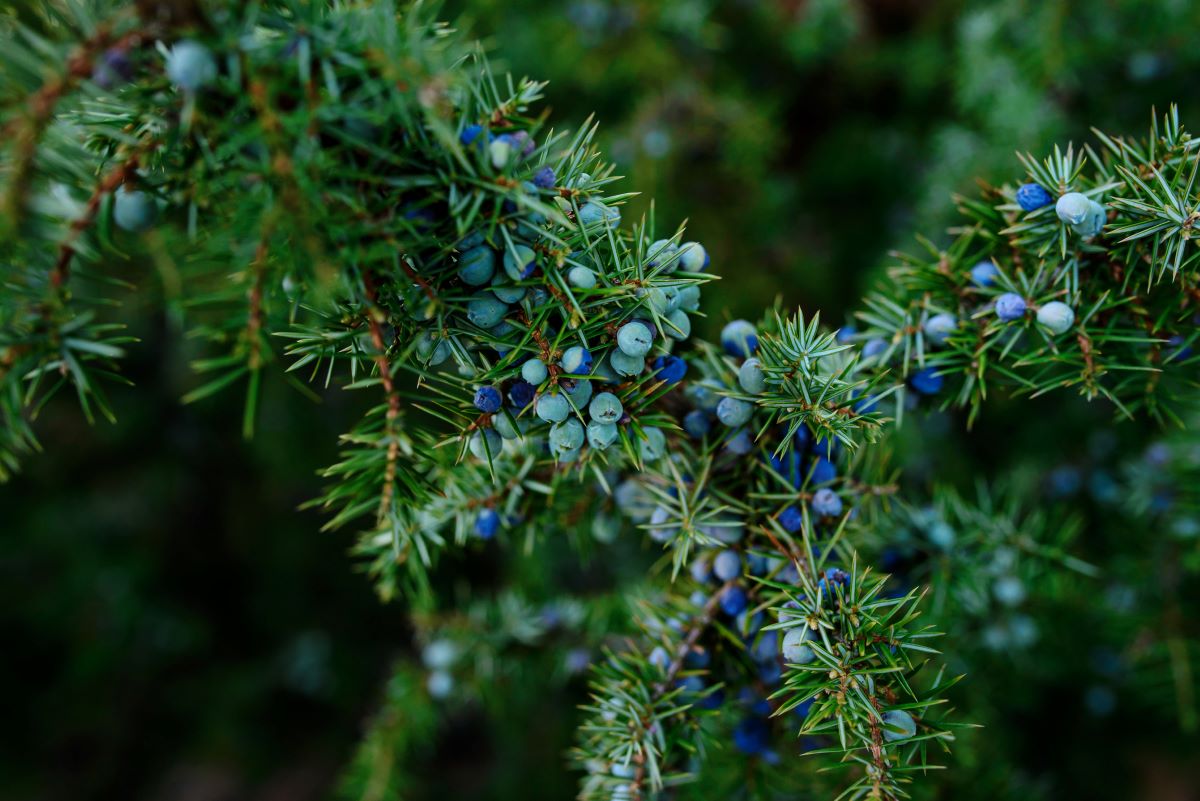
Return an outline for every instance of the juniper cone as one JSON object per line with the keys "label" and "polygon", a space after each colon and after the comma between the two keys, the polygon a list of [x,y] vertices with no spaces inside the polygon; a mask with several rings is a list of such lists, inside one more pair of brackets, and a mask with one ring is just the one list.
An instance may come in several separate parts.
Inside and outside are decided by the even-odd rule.
{"label": "juniper cone", "polygon": [[[191,14],[127,3],[60,4],[4,20],[3,274],[0,302],[0,479],[43,460],[38,412],[73,398],[85,419],[121,415],[129,360],[147,346],[122,328],[155,290],[123,277],[134,260],[156,267],[201,357],[183,402],[208,405],[237,390],[244,436],[274,419],[263,382],[279,380],[314,391],[345,390],[357,414],[313,501],[381,596],[408,615],[400,657],[338,791],[351,798],[398,798],[423,779],[439,736],[472,713],[512,726],[523,711],[566,697],[574,744],[565,760],[538,773],[573,770],[582,799],[947,797],[967,784],[991,797],[1028,798],[1043,786],[1025,770],[1028,700],[1121,721],[1123,733],[1145,725],[1171,769],[1195,757],[1197,604],[1196,380],[1198,145],[1170,106],[1143,138],[1098,133],[1087,145],[1016,157],[1003,179],[957,201],[958,225],[892,258],[847,325],[831,331],[815,312],[777,306],[722,324],[710,343],[701,324],[731,317],[706,299],[731,254],[705,248],[708,231],[629,211],[635,191],[598,149],[596,126],[550,127],[539,81],[497,74],[478,45],[440,23],[431,5],[213,2]],[[1015,406],[1064,426],[1102,420],[1071,462],[1001,460],[967,481],[935,445]],[[129,57],[116,82],[109,50],[119,42]],[[920,459],[898,457],[907,438],[930,446]],[[477,582],[476,559],[496,570]]]}

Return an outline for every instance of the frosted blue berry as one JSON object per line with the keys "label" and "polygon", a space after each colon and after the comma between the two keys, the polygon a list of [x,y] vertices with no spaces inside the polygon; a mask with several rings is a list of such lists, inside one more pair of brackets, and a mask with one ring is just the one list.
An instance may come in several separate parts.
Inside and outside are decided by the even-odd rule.
{"label": "frosted blue berry", "polygon": [[486,461],[490,458],[495,459],[501,452],[503,441],[498,433],[489,428],[474,432],[469,442],[469,448],[472,455],[481,460]]}
{"label": "frosted blue berry", "polygon": [[1070,306],[1059,301],[1050,301],[1039,308],[1036,316],[1038,322],[1056,335],[1062,334],[1071,328],[1074,323],[1075,315]]}
{"label": "frosted blue berry", "polygon": [[527,406],[533,401],[536,394],[536,389],[532,384],[523,380],[517,380],[509,389],[508,395],[511,405],[518,409],[522,409]]}
{"label": "frosted blue berry", "polygon": [[687,313],[682,310],[676,310],[668,313],[664,326],[664,333],[669,337],[678,341],[686,340],[690,335],[692,327],[690,319]]}
{"label": "frosted blue berry", "polygon": [[973,283],[979,287],[987,287],[993,285],[999,273],[998,268],[992,260],[989,259],[978,262],[971,270],[971,278]]}
{"label": "frosted blue berry", "polygon": [[740,556],[736,551],[728,550],[724,550],[717,555],[714,560],[712,569],[714,574],[721,581],[729,581],[740,575],[742,571],[742,564]]}
{"label": "frosted blue berry", "polygon": [[869,340],[864,344],[862,351],[863,358],[874,358],[884,353],[887,349],[887,343],[884,339],[876,337]]}
{"label": "frosted blue berry", "polygon": [[998,578],[994,583],[992,589],[997,601],[1006,606],[1017,606],[1025,599],[1026,595],[1025,587],[1019,578],[1009,575]]}
{"label": "frosted blue berry", "polygon": [[803,524],[803,514],[801,510],[795,506],[788,506],[778,515],[778,522],[784,529],[790,533],[794,533],[800,530]]}
{"label": "frosted blue berry", "polygon": [[933,344],[939,346],[944,345],[949,336],[957,329],[958,320],[954,315],[947,313],[939,313],[928,319],[924,325],[924,335]]}
{"label": "frosted blue berry", "polygon": [[506,274],[502,272],[498,272],[493,278],[491,284],[491,292],[501,301],[506,304],[511,304],[516,303],[522,300],[526,294],[526,287],[514,286],[509,284]]}
{"label": "frosted blue berry", "polygon": [[709,262],[708,254],[704,247],[698,242],[687,242],[679,245],[679,263],[682,269],[687,272],[696,273],[703,271]]}
{"label": "frosted blue berry", "polygon": [[589,445],[598,450],[605,450],[616,442],[619,436],[619,431],[615,423],[603,422],[593,420],[588,424],[586,432]]}
{"label": "frosted blue berry", "polygon": [[787,630],[783,637],[781,647],[784,661],[789,664],[809,664],[816,658],[814,651],[806,644],[811,638],[812,633],[806,623]]}
{"label": "frosted blue berry", "polygon": [[458,138],[463,145],[469,145],[479,137],[483,130],[482,126],[477,124],[466,125]]}
{"label": "frosted blue berry", "polygon": [[426,688],[430,696],[436,699],[443,699],[449,696],[454,687],[454,681],[452,675],[444,671],[438,670],[430,673],[426,681]]}
{"label": "frosted blue berry", "polygon": [[644,370],[645,364],[645,359],[641,357],[636,357],[630,356],[619,349],[612,351],[609,357],[609,362],[615,372],[620,375],[629,377],[638,375]]}
{"label": "frosted blue berry", "polygon": [[503,261],[505,273],[514,281],[526,279],[532,274],[536,266],[536,253],[526,245],[519,244],[505,250]]}
{"label": "frosted blue berry", "polygon": [[698,556],[694,558],[689,569],[694,580],[702,584],[708,582],[711,577],[711,571],[709,562],[706,558]]}
{"label": "frosted blue berry", "polygon": [[1048,205],[1054,202],[1054,198],[1042,185],[1035,183],[1027,183],[1018,188],[1016,195],[1016,200],[1021,209],[1027,212],[1031,212]]}
{"label": "frosted blue berry", "polygon": [[570,385],[565,385],[565,392],[568,400],[572,406],[576,411],[581,412],[586,408],[592,396],[593,390],[591,382],[586,380],[579,380]]}
{"label": "frosted blue berry", "polygon": [[430,366],[437,366],[450,357],[450,347],[442,338],[430,332],[423,332],[417,340],[416,347],[418,358]]}
{"label": "frosted blue berry", "polygon": [[615,423],[620,420],[624,410],[621,402],[617,396],[610,392],[602,392],[593,397],[588,408],[591,419],[603,423]]}
{"label": "frosted blue berry", "polygon": [[665,544],[674,538],[680,528],[674,521],[674,515],[667,507],[659,505],[654,510],[650,518],[650,538],[656,542]]}
{"label": "frosted blue berry", "polygon": [[736,585],[731,585],[722,592],[719,600],[719,604],[724,612],[730,616],[736,616],[746,609],[748,604],[748,598],[744,589]]}
{"label": "frosted blue berry", "polygon": [[499,529],[501,521],[498,513],[494,509],[486,508],[480,512],[475,521],[474,526],[475,533],[479,538],[487,540],[493,539],[496,535]]}
{"label": "frosted blue berry", "polygon": [[538,397],[535,408],[535,412],[538,417],[547,422],[556,423],[566,420],[570,413],[570,404],[564,395],[560,393],[548,393]]}
{"label": "frosted blue berry", "polygon": [[587,349],[581,346],[572,346],[565,351],[559,362],[559,366],[566,372],[570,374],[586,374],[590,372],[593,362],[593,357]]}
{"label": "frosted blue berry", "polygon": [[903,710],[890,710],[882,714],[884,740],[891,742],[912,738],[916,733],[916,723],[910,714]]}
{"label": "frosted blue berry", "polygon": [[557,181],[557,177],[553,168],[549,166],[544,166],[537,171],[533,178],[533,184],[537,187],[543,189],[549,189],[554,187]]}
{"label": "frosted blue berry", "polygon": [[678,248],[671,240],[661,239],[653,242],[647,249],[647,266],[654,267],[669,265],[667,270],[672,270],[679,265],[675,258],[678,252]]}
{"label": "frosted blue berry", "polygon": [[522,378],[529,383],[535,385],[539,385],[548,378],[548,369],[544,362],[540,359],[535,357],[528,360],[522,365],[521,372]]}
{"label": "frosted blue berry", "polygon": [[1058,217],[1064,222],[1070,225],[1078,225],[1086,220],[1091,210],[1090,205],[1091,201],[1083,194],[1076,192],[1071,192],[1063,195],[1058,199],[1055,209]]}
{"label": "frosted blue berry", "polygon": [[638,357],[644,357],[651,349],[653,342],[653,333],[647,325],[639,321],[632,321],[624,324],[617,332],[617,343],[619,350],[629,356]]}
{"label": "frosted blue berry", "polygon": [[747,321],[738,319],[726,324],[722,330],[720,338],[723,347],[730,355],[743,358],[751,356],[757,350],[758,344],[757,332],[754,326]]}
{"label": "frosted blue berry", "polygon": [[493,426],[496,431],[503,439],[509,440],[518,439],[521,435],[521,429],[510,416],[503,414],[498,414],[493,420]]}
{"label": "frosted blue berry", "polygon": [[463,253],[460,257],[458,275],[463,282],[471,286],[483,286],[491,280],[495,272],[495,253],[488,247],[475,247]]}
{"label": "frosted blue berry", "polygon": [[666,451],[666,441],[664,433],[659,428],[644,428],[643,433],[643,438],[639,443],[639,454],[644,461],[654,461],[662,457]]}
{"label": "frosted blue berry", "polygon": [[702,439],[708,434],[711,429],[711,421],[708,415],[704,412],[700,410],[693,410],[686,413],[682,421],[684,430],[690,436],[697,440]]}
{"label": "frosted blue berry", "polygon": [[1015,321],[1021,319],[1025,314],[1027,306],[1023,297],[1016,293],[1007,292],[997,298],[995,304],[995,310],[998,318],[1007,322]]}
{"label": "frosted blue berry", "polygon": [[504,134],[499,136],[488,144],[488,154],[493,167],[498,170],[503,168],[507,165],[513,154],[514,149],[512,137],[508,134]]}
{"label": "frosted blue berry", "polygon": [[753,404],[736,398],[726,397],[721,399],[717,407],[716,416],[723,425],[734,428],[744,425],[750,420],[754,409]]}
{"label": "frosted blue berry", "polygon": [[840,497],[832,490],[828,488],[823,488],[818,490],[813,496],[812,501],[812,507],[815,514],[824,517],[835,517],[841,515],[843,508],[843,503]]}
{"label": "frosted blue berry", "polygon": [[857,333],[857,329],[852,325],[846,325],[836,331],[836,341],[840,344],[849,344]]}
{"label": "frosted blue berry", "polygon": [[941,391],[944,384],[944,377],[938,373],[937,368],[931,367],[927,367],[912,375],[909,380],[911,387],[917,392],[924,395],[934,395]]}
{"label": "frosted blue berry", "polygon": [[217,65],[209,49],[200,43],[190,40],[183,40],[174,45],[167,57],[165,70],[168,79],[178,87],[188,92],[194,92],[213,82],[217,76]]}
{"label": "frosted blue berry", "polygon": [[1102,231],[1107,218],[1105,209],[1100,203],[1089,200],[1088,214],[1083,221],[1072,226],[1073,230],[1081,236],[1087,238],[1094,237]]}
{"label": "frosted blue berry", "polygon": [[575,266],[570,269],[567,275],[567,279],[571,286],[580,289],[589,289],[594,288],[597,284],[596,274],[589,268],[582,266]]}
{"label": "frosted blue berry", "polygon": [[489,414],[493,414],[499,411],[502,405],[503,400],[501,394],[496,388],[489,386],[485,386],[477,390],[474,397],[474,404],[476,408],[482,412]]}
{"label": "frosted blue berry", "polygon": [[731,453],[741,456],[749,454],[754,449],[754,442],[748,431],[743,429],[734,433],[726,442],[724,447]]}
{"label": "frosted blue berry", "polygon": [[579,222],[585,227],[604,222],[611,228],[615,228],[620,222],[620,212],[615,208],[608,207],[598,202],[590,201],[580,208],[578,215]]}
{"label": "frosted blue berry", "polygon": [[432,670],[447,670],[453,665],[458,656],[458,649],[452,640],[436,640],[431,642],[423,649],[421,657],[425,666]]}
{"label": "frosted blue berry", "polygon": [[700,287],[694,284],[690,284],[679,288],[676,297],[676,302],[679,309],[688,312],[694,312],[698,310],[701,293]]}
{"label": "frosted blue berry", "polygon": [[501,322],[508,309],[508,305],[495,298],[486,296],[479,296],[467,302],[467,318],[473,324],[482,328],[490,328]]}
{"label": "frosted blue berry", "polygon": [[154,198],[145,192],[130,190],[126,187],[121,187],[113,196],[112,218],[115,224],[124,230],[136,233],[145,231],[154,225],[157,218],[158,210]]}
{"label": "frosted blue berry", "polygon": [[584,443],[585,437],[584,427],[578,419],[569,418],[564,421],[553,426],[550,431],[549,440],[552,452],[559,455],[578,449]]}
{"label": "frosted blue berry", "polygon": [[[648,658],[649,663],[653,665],[661,671],[665,671],[671,660],[669,655],[665,648],[661,646],[656,646],[651,652]],[[619,766],[614,766],[613,774],[621,778],[632,778],[632,772],[627,775],[618,774],[616,770]]]}
{"label": "frosted blue berry", "polygon": [[760,361],[756,358],[751,358],[743,362],[738,372],[738,382],[743,390],[751,394],[760,394],[766,389],[765,374]]}

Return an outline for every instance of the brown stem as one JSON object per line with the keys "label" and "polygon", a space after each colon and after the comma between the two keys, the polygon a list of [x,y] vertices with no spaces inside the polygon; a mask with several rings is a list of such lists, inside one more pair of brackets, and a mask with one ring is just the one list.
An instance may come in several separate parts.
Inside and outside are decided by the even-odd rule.
{"label": "brown stem", "polygon": [[368,313],[368,323],[371,340],[376,349],[375,360],[387,400],[387,409],[385,417],[388,442],[384,483],[377,515],[379,521],[383,520],[392,507],[399,452],[399,442],[396,436],[395,425],[400,413],[400,397],[396,389],[391,372],[381,320],[386,316],[378,304],[378,293],[373,274],[368,271],[363,273],[363,282],[366,295],[370,305]]}

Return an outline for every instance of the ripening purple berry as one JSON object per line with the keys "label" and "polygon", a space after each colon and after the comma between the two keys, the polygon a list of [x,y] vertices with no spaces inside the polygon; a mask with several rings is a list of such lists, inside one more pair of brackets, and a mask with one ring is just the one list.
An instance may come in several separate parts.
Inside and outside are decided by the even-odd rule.
{"label": "ripening purple berry", "polygon": [[740,751],[748,755],[755,756],[764,754],[768,749],[770,742],[770,729],[766,722],[760,717],[748,717],[740,721],[734,729],[732,736],[735,747]]}
{"label": "ripening purple berry", "polygon": [[934,395],[941,391],[944,384],[944,378],[935,367],[926,367],[912,375],[909,379],[909,383],[913,390],[924,395]]}
{"label": "ripening purple berry", "polygon": [[474,525],[475,535],[482,539],[489,540],[495,538],[500,526],[500,516],[495,510],[488,508],[481,510],[476,519]]}
{"label": "ripening purple berry", "polygon": [[801,510],[795,506],[788,506],[778,515],[778,521],[783,528],[790,533],[794,533],[800,530],[803,524],[803,515]]}
{"label": "ripening purple berry", "polygon": [[110,90],[123,83],[129,81],[133,73],[132,64],[126,52],[118,48],[109,48],[99,58],[93,68],[92,79],[101,89]]}
{"label": "ripening purple berry", "polygon": [[485,386],[477,390],[474,397],[474,405],[480,411],[489,414],[493,414],[499,411],[502,405],[503,400],[501,394],[496,388],[489,386]]}
{"label": "ripening purple berry", "polygon": [[549,166],[544,166],[537,171],[532,180],[533,184],[537,187],[543,189],[550,189],[554,187],[557,181],[557,177],[553,168]]}
{"label": "ripening purple berry", "polygon": [[758,337],[756,328],[746,320],[734,320],[724,326],[721,332],[720,339],[725,351],[733,356],[746,358],[752,355],[758,349]]}
{"label": "ripening purple berry", "polygon": [[1003,321],[1010,322],[1021,319],[1025,314],[1027,305],[1023,297],[1013,291],[1003,294],[996,299],[995,310],[998,318]]}
{"label": "ripening purple berry", "polygon": [[1027,212],[1031,212],[1048,205],[1054,202],[1054,198],[1042,185],[1035,183],[1027,183],[1018,188],[1016,195],[1016,200],[1021,209]]}
{"label": "ripening purple berry", "polygon": [[658,379],[667,383],[678,383],[687,373],[687,362],[680,357],[672,355],[664,355],[655,359],[653,366]]}
{"label": "ripening purple berry", "polygon": [[734,617],[746,609],[748,602],[748,598],[744,589],[736,585],[731,585],[722,592],[719,601],[721,607],[725,614]]}
{"label": "ripening purple berry", "polygon": [[572,346],[566,350],[560,360],[559,365],[566,372],[570,374],[585,374],[590,373],[593,362],[593,358],[590,352],[581,346]]}
{"label": "ripening purple berry", "polygon": [[508,397],[512,406],[518,409],[522,409],[532,403],[536,394],[536,390],[534,386],[528,382],[518,379],[509,387]]}

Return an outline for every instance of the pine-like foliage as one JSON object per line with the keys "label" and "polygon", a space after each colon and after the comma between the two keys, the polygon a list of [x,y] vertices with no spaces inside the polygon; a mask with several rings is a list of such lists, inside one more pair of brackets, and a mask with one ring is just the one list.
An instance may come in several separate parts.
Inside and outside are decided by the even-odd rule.
{"label": "pine-like foliage", "polygon": [[[690,338],[710,266],[705,250],[671,222],[621,219],[623,188],[593,143],[594,127],[556,132],[537,110],[541,84],[499,75],[423,4],[181,3],[162,6],[98,2],[41,8],[43,37],[14,18],[6,19],[0,396],[5,424],[0,459],[5,476],[34,450],[37,410],[57,392],[75,392],[88,418],[116,414],[105,393],[131,346],[109,310],[135,293],[110,266],[131,252],[155,261],[165,293],[209,349],[187,402],[239,387],[247,395],[242,428],[253,433],[264,373],[277,371],[301,387],[342,387],[365,399],[362,420],[344,436],[320,499],[332,529],[355,528],[356,549],[384,598],[404,597],[425,643],[426,681],[405,664],[344,785],[348,794],[376,798],[401,792],[400,754],[415,749],[454,683],[486,700],[492,684],[521,680],[526,651],[566,652],[576,673],[599,648],[574,752],[584,798],[712,797],[746,755],[762,770],[751,791],[766,798],[806,786],[857,798],[901,799],[932,777],[967,724],[946,703],[959,677],[939,652],[970,643],[967,631],[944,637],[928,618],[969,629],[996,606],[1013,611],[1040,576],[1087,576],[1095,570],[1070,554],[1075,526],[1039,509],[1027,487],[983,487],[971,501],[949,490],[903,499],[889,454],[898,421],[931,406],[966,407],[974,419],[991,393],[1040,395],[1063,387],[1110,402],[1121,414],[1181,423],[1193,389],[1198,149],[1171,109],[1142,141],[1098,135],[1099,145],[1022,159],[1023,179],[958,202],[964,218],[950,246],[902,257],[863,305],[860,330],[825,331],[817,318],[773,309],[758,322],[732,321],[715,345]],[[430,580],[442,554],[495,540],[530,557],[568,541],[585,550],[593,539],[646,536],[663,555],[648,573],[607,592],[577,592],[542,608],[522,594],[547,595],[545,577],[524,575],[507,594],[480,594],[453,614]],[[984,635],[1011,648],[1028,641],[1028,627],[1014,611]],[[1194,726],[1194,680],[1177,672],[1172,696]],[[1194,648],[1177,618],[1164,648],[1175,664]],[[811,760],[784,755],[798,735]],[[806,767],[839,768],[832,781]]]}

